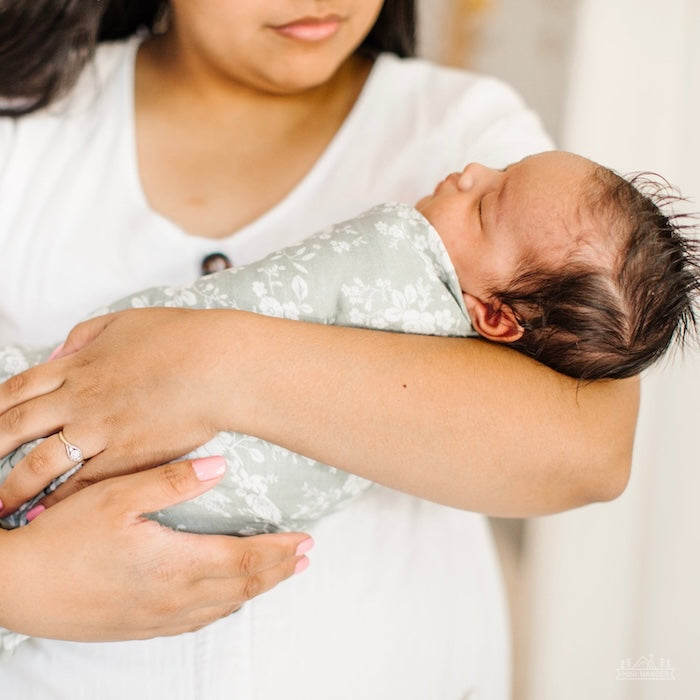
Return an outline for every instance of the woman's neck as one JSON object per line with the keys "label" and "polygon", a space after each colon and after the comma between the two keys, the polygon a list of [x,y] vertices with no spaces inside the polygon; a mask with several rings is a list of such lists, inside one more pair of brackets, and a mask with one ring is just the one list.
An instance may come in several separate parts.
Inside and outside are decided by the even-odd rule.
{"label": "woman's neck", "polygon": [[357,57],[350,58],[322,85],[286,95],[270,93],[236,82],[203,65],[194,56],[178,55],[164,39],[156,38],[143,43],[137,58],[136,79],[136,128],[140,175],[146,197],[154,209],[191,233],[211,237],[227,236],[262,215],[287,195],[311,169],[335,135],[355,103],[371,67],[370,61]]}

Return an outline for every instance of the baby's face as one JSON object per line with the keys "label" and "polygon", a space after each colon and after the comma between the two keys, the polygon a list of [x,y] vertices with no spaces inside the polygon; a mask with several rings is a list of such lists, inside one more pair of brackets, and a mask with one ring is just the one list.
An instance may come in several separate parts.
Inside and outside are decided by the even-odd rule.
{"label": "baby's face", "polygon": [[461,173],[453,173],[438,184],[433,194],[421,200],[415,205],[439,233],[453,262],[463,292],[487,301],[493,288],[503,288],[516,276],[520,264],[527,260],[554,267],[564,262],[579,243],[588,223],[582,220],[579,205],[589,177],[596,166],[590,161],[566,152],[548,152],[528,157],[502,170],[494,170],[476,163],[468,164]]}

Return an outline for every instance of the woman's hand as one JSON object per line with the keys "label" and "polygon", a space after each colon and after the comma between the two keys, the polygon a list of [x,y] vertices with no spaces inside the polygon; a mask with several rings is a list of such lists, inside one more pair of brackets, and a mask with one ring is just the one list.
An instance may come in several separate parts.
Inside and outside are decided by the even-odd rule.
{"label": "woman's hand", "polygon": [[0,531],[0,553],[5,573],[0,600],[0,625],[28,635],[82,641],[100,641],[138,639],[177,634],[195,630],[238,609],[244,602],[274,586],[309,563],[303,554],[314,544],[308,535],[288,533],[241,538],[175,532],[143,517],[142,513],[154,511],[201,494],[220,481],[215,458],[169,465],[137,474],[110,479],[85,489],[35,518],[28,526],[12,531]]}
{"label": "woman's hand", "polygon": [[[79,324],[69,335],[57,359],[17,375],[0,386],[0,454],[6,454],[23,443],[41,436],[50,436],[17,465],[0,489],[3,514],[13,511],[73,465],[57,433],[62,429],[67,440],[80,447],[86,461],[80,472],[42,502],[48,507],[87,485],[117,475],[133,472],[172,460],[207,442],[220,429],[216,423],[221,403],[221,375],[225,375],[226,337],[217,329],[230,327],[228,311],[196,311],[160,308],[128,311],[107,315]],[[226,323],[216,323],[225,317]]]}

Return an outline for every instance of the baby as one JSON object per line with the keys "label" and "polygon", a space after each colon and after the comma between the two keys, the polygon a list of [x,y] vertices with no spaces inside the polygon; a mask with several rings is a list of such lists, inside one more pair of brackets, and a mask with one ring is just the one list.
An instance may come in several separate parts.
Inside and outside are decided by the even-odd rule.
{"label": "baby", "polygon": [[551,152],[528,158],[499,172],[473,164],[439,184],[433,195],[420,201],[416,206],[438,231],[452,259],[474,330],[489,340],[511,343],[513,347],[563,373],[584,380],[635,376],[665,353],[676,336],[680,339],[697,324],[693,303],[700,285],[697,241],[685,236],[680,217],[663,213],[659,207],[678,201],[679,197],[645,194],[636,187],[660,189],[640,176],[631,182],[592,162],[569,153]]}
{"label": "baby", "polygon": [[[621,177],[583,158],[562,152],[548,152],[527,158],[500,171],[473,164],[449,176],[413,208],[402,204],[383,204],[253,264],[203,277],[187,289],[154,288],[119,301],[103,312],[147,306],[242,309],[285,318],[385,330],[451,336],[479,335],[494,342],[505,342],[560,371],[584,380],[635,375],[664,353],[674,339],[695,323],[692,301],[699,288],[698,264],[691,241],[681,237],[677,220],[662,213],[654,201]],[[369,486],[369,482],[250,436],[222,432],[193,455],[223,454],[228,460],[227,475],[220,485],[198,498],[153,515],[160,523],[190,531],[241,534],[304,528]],[[50,351],[11,347],[0,348],[0,380],[46,359]],[[42,493],[13,514],[0,510],[0,524],[10,528],[24,523],[27,511],[42,497]],[[29,443],[0,461],[0,483],[14,466],[32,447]],[[61,432],[47,439],[64,440],[67,467],[83,459]]]}

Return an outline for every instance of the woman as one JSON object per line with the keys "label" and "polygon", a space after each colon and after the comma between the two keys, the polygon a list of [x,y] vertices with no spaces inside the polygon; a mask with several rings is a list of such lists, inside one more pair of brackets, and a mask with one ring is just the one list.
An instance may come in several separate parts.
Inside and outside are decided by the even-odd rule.
{"label": "woman", "polygon": [[[330,2],[173,0],[163,34],[104,46],[62,104],[0,125],[4,261],[3,340],[48,341],[64,336],[73,321],[101,302],[153,283],[183,284],[206,254],[220,248],[239,265],[385,198],[414,201],[435,181],[472,159],[500,166],[548,145],[535,118],[506,87],[494,82],[377,52],[412,53],[413,2]],[[81,473],[82,485],[170,460],[222,428],[249,432],[421,498],[492,514],[534,514],[615,496],[626,482],[636,406],[637,383],[577,386],[534,363],[476,342],[411,337],[291,323],[232,312],[150,311],[85,324],[70,338],[62,357],[0,390],[2,415],[0,450],[61,429],[91,459]],[[508,675],[505,617],[495,558],[483,517],[376,487],[351,507],[319,523],[313,533],[317,546],[310,572],[248,602],[236,614],[190,635],[108,645],[35,640],[22,645],[3,668],[3,689],[32,697],[38,666],[45,672],[51,695],[178,697],[420,698],[507,697]],[[91,485],[44,512],[24,530],[1,534],[5,566],[43,584],[10,587],[0,610],[0,624],[30,633],[72,639],[125,639],[174,633],[207,620],[183,616],[183,607],[203,607],[211,595],[210,620],[224,613],[219,588],[195,582],[182,562],[196,560],[198,577],[221,561],[222,551],[198,553],[190,537],[139,529],[138,513],[172,496],[149,496],[143,482],[158,469]],[[264,537],[243,558],[243,569],[258,557],[268,573],[239,585],[228,609],[290,572],[305,549],[301,534],[270,553]],[[153,22],[156,4],[110,3],[101,31],[104,37],[131,35],[138,21]],[[154,592],[165,575],[176,583],[162,605],[178,623],[169,627],[146,605],[152,625],[146,630],[129,611]],[[71,465],[56,434],[23,467],[54,472]],[[65,3],[59,19],[85,38],[101,18],[78,3]],[[23,89],[4,90],[22,110],[50,99],[28,76]],[[137,562],[157,561],[154,567],[98,559],[96,552],[121,553],[123,539]],[[79,594],[100,605],[100,619],[80,611]],[[81,575],[69,577],[78,594],[65,591],[69,562]],[[22,265],[30,251],[42,250],[34,265]],[[28,566],[24,552],[41,552]],[[57,542],[53,533],[72,526]],[[56,16],[46,29],[55,37]],[[86,556],[73,564],[76,548]]]}

